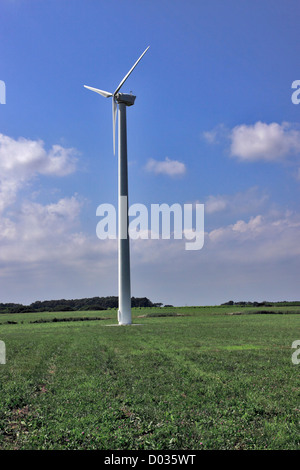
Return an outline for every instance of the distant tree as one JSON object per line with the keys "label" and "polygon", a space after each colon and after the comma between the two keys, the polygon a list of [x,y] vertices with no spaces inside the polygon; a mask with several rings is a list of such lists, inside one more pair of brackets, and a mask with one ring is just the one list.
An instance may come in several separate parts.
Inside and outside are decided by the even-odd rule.
{"label": "distant tree", "polygon": [[232,300],[229,301],[225,303],[220,304],[222,305],[234,305],[234,301]]}

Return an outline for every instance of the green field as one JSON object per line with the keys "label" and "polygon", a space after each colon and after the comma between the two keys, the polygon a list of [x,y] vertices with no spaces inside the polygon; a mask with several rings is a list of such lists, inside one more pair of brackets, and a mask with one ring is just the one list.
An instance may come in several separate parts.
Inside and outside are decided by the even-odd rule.
{"label": "green field", "polygon": [[221,449],[299,449],[299,378],[300,366],[292,363],[292,341],[300,339],[298,307],[263,308],[270,313],[255,313],[262,309],[227,307],[146,308],[133,310],[133,321],[142,325],[127,327],[107,327],[116,321],[116,310],[101,311],[6,314],[0,315],[0,339],[6,343],[7,364],[0,366],[0,449],[148,449],[152,450]]}

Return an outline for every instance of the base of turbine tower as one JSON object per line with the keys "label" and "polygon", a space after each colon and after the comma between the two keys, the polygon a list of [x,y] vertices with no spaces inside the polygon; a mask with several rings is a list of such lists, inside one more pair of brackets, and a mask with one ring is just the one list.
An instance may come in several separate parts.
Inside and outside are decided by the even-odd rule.
{"label": "base of turbine tower", "polygon": [[118,309],[118,323],[116,324],[104,325],[107,326],[139,326],[143,325],[139,323],[132,323],[131,321],[129,322],[122,322],[121,319],[121,313]]}
{"label": "base of turbine tower", "polygon": [[125,326],[142,326],[144,325],[139,323],[123,324],[119,323],[117,324],[113,324],[103,325],[106,327],[110,327]]}
{"label": "base of turbine tower", "polygon": [[[126,313],[122,315],[121,311],[119,309],[118,311],[118,324],[123,326],[130,325],[132,324],[131,317],[131,312],[127,312],[127,316]],[[123,316],[123,321],[122,319]]]}

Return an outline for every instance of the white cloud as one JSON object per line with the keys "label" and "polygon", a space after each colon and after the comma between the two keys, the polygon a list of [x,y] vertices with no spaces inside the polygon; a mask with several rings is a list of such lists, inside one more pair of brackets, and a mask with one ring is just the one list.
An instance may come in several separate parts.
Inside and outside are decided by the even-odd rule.
{"label": "white cloud", "polygon": [[202,132],[202,137],[207,143],[212,144],[216,144],[221,142],[224,138],[228,138],[228,130],[225,126],[225,125],[221,123],[222,124],[217,125],[215,128],[210,131],[206,131]]}
{"label": "white cloud", "polygon": [[286,158],[291,155],[300,153],[300,130],[293,127],[290,123],[285,123],[279,124],[275,122],[268,124],[259,121],[252,125],[239,125],[233,128],[230,134],[231,144],[231,155],[242,161],[253,161],[257,160],[276,161]]}
{"label": "white cloud", "polygon": [[31,261],[39,262],[46,259],[50,261],[61,257],[65,253],[59,248],[67,242],[68,237],[78,222],[78,217],[83,203],[75,196],[68,198],[64,198],[55,203],[44,205],[38,203],[24,202],[19,210],[15,213],[10,213],[10,218],[1,218],[0,227],[0,240],[1,244],[0,263],[18,259],[20,263]]}
{"label": "white cloud", "polygon": [[211,214],[216,212],[223,211],[228,205],[228,200],[225,198],[221,196],[214,196],[210,195],[207,199],[205,203],[205,211],[207,214]]}
{"label": "white cloud", "polygon": [[202,137],[210,144],[222,143],[227,145],[229,140],[230,145],[230,155],[242,161],[256,161],[260,160],[269,161],[281,161],[289,157],[300,153],[300,132],[299,125],[286,122],[279,123],[273,122],[269,124],[259,121],[251,125],[244,124],[235,126],[233,129],[227,129],[222,123],[210,131],[203,132]]}
{"label": "white cloud", "polygon": [[96,236],[96,232],[91,235],[81,229],[80,216],[84,204],[79,197],[75,196],[63,198],[53,203],[45,205],[29,201],[25,202],[15,211],[10,211],[8,216],[0,218],[0,273],[2,292],[0,301],[12,301],[31,302],[38,299],[57,298],[69,298],[102,295],[117,295],[117,240],[99,240]]}
{"label": "white cloud", "polygon": [[251,217],[248,223],[242,220],[237,221],[236,223],[232,225],[232,230],[235,232],[244,233],[248,231],[251,235],[254,233],[258,233],[262,227],[262,215],[258,215],[254,217]]}
{"label": "white cloud", "polygon": [[53,145],[49,152],[45,150],[43,141],[39,140],[31,140],[23,138],[16,139],[0,134],[0,212],[9,205],[14,202],[17,192],[29,181],[38,174],[58,176],[64,176],[73,172],[76,166],[76,153],[75,149],[67,149],[59,145]]}
{"label": "white cloud", "polygon": [[231,266],[239,264],[246,261],[250,265],[254,264],[258,267],[265,262],[271,261],[277,263],[281,260],[294,260],[300,256],[300,247],[299,243],[300,229],[300,214],[294,213],[288,211],[282,215],[275,212],[264,215],[257,215],[252,217],[247,221],[243,220],[239,220],[233,224],[213,230],[209,233],[207,239],[210,249],[217,250],[220,259],[227,259]]}
{"label": "white cloud", "polygon": [[167,157],[164,161],[158,161],[153,159],[149,159],[146,166],[146,170],[150,172],[152,172],[156,174],[164,174],[172,177],[175,176],[180,176],[186,173],[186,168],[185,164],[176,160],[172,160]]}
{"label": "white cloud", "polygon": [[239,214],[252,213],[263,207],[268,199],[268,195],[264,192],[262,192],[255,186],[250,188],[245,191],[236,193],[231,195],[218,195],[216,196],[212,195],[208,196],[205,202],[205,210],[206,214],[213,214],[219,212],[229,212],[236,215]]}
{"label": "white cloud", "polygon": [[249,221],[239,220],[233,224],[224,227],[220,227],[211,231],[208,235],[210,240],[214,242],[223,242],[243,240],[252,240],[256,237],[260,230],[263,225],[264,221],[261,214],[256,216],[251,217]]}
{"label": "white cloud", "polygon": [[60,176],[65,176],[75,171],[76,165],[76,159],[75,155],[78,153],[74,150],[76,149],[68,148],[66,149],[59,145],[53,145],[46,158],[43,166],[40,171],[40,173],[44,174]]}

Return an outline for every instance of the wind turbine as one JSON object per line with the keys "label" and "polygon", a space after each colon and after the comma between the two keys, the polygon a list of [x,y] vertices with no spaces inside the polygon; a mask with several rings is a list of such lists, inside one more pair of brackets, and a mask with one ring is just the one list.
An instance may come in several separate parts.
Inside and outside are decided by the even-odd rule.
{"label": "wind turbine", "polygon": [[118,138],[118,224],[119,228],[118,245],[118,269],[119,291],[119,298],[118,319],[119,325],[129,325],[132,323],[131,316],[131,293],[130,270],[130,258],[128,228],[128,187],[127,142],[126,113],[126,106],[133,106],[136,98],[137,97],[130,94],[119,93],[121,88],[139,62],[150,47],[149,45],[122,80],[114,92],[112,93],[84,85],[84,87],[97,93],[107,98],[112,98],[113,136],[113,149],[115,154],[115,132],[117,112],[119,106],[119,112],[118,129],[119,133]]}

